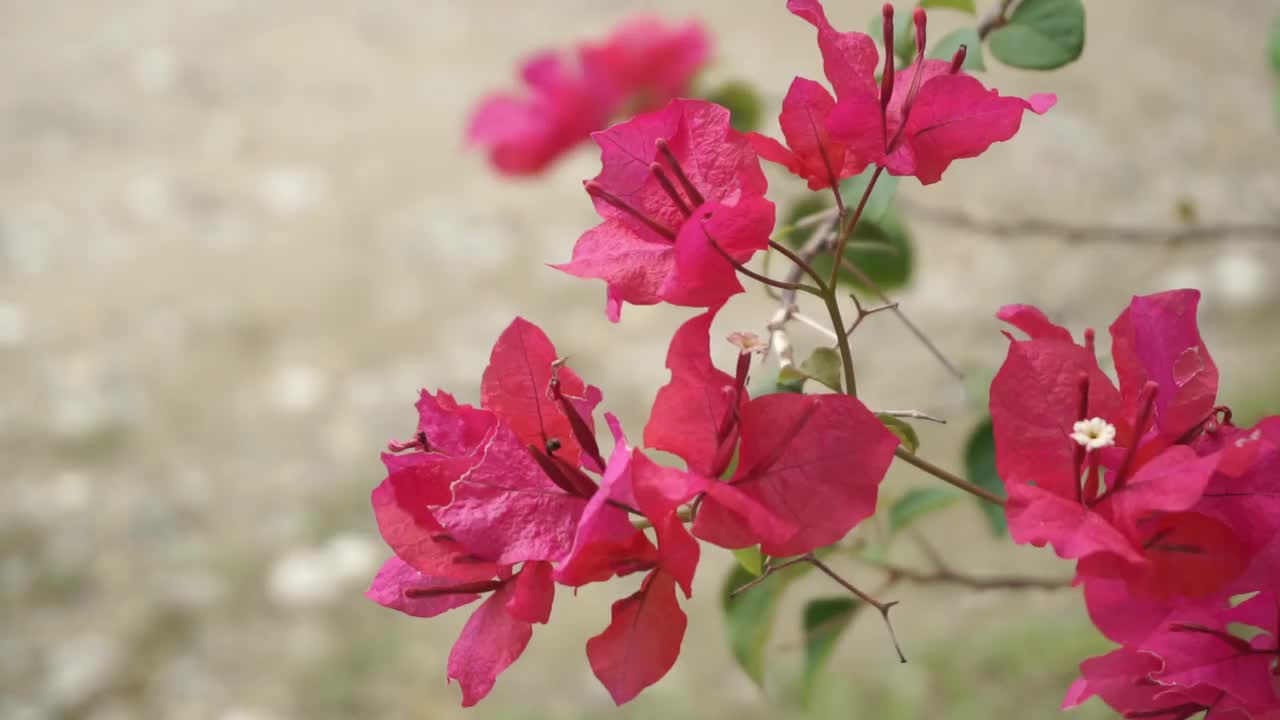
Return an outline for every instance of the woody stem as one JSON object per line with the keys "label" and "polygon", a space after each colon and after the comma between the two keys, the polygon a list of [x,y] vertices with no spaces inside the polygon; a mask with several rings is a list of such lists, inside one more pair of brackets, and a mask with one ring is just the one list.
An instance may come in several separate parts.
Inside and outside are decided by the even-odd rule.
{"label": "woody stem", "polygon": [[814,555],[810,553],[804,558],[812,565],[857,597],[871,605],[880,613],[888,631],[895,650],[901,663],[906,663],[907,661],[902,651],[892,624],[889,618],[889,610],[898,603],[897,601],[881,602],[852,584],[837,573]]}
{"label": "woody stem", "polygon": [[[827,285],[833,289],[836,285],[840,264],[839,260],[843,258],[847,243],[858,223],[879,178],[883,171],[883,166],[877,166],[870,179],[859,201],[847,223],[841,230],[834,250],[832,268]],[[840,328],[843,324],[837,323],[835,327]],[[841,221],[844,213],[840,213]]]}
{"label": "woody stem", "polygon": [[900,445],[895,450],[896,456],[921,470],[981,499],[1001,507],[1007,504],[1005,500],[997,495],[919,457]]}

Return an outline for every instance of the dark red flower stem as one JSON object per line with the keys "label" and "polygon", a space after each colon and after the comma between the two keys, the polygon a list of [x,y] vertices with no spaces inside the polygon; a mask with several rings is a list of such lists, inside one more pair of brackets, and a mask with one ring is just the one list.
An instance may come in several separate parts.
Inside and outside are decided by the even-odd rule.
{"label": "dark red flower stem", "polygon": [[967,55],[967,46],[962,43],[954,55],[949,72],[951,74],[955,74],[959,73],[963,66]]}
{"label": "dark red flower stem", "polygon": [[882,145],[888,147],[888,141],[887,107],[892,97],[895,79],[895,53],[894,8],[891,3],[885,3],[882,8],[883,22],[883,42],[885,50],[884,68],[882,74],[880,98],[882,134]]}
{"label": "dark red flower stem", "polygon": [[591,196],[599,199],[631,216],[659,235],[669,241],[674,243],[676,237],[675,233],[616,196],[606,190],[599,184],[593,181],[587,181],[584,186],[586,190]]}
{"label": "dark red flower stem", "polygon": [[557,457],[546,453],[535,445],[529,444],[527,450],[549,479],[568,494],[579,497],[589,498],[597,491],[598,487],[586,474]]}
{"label": "dark red flower stem", "polygon": [[[1083,504],[1086,498],[1082,486],[1082,476],[1084,469],[1084,464],[1087,448],[1083,445],[1076,443],[1073,460],[1075,485],[1078,503]],[[1078,379],[1079,397],[1078,410],[1076,416],[1078,421],[1088,420],[1089,375],[1082,371]]]}
{"label": "dark red flower stem", "polygon": [[594,462],[602,473],[606,467],[606,463],[600,451],[595,435],[571,401],[563,394],[560,383],[553,369],[553,374],[549,384],[552,395],[562,413],[569,421],[572,433],[582,449]]}
{"label": "dark red flower stem", "polygon": [[1114,483],[1109,483],[1108,493],[1122,489],[1127,481],[1134,462],[1134,458],[1152,415],[1155,397],[1158,391],[1158,384],[1149,380],[1140,391],[1138,396],[1139,410],[1132,433],[1132,438],[1120,466],[1117,471]]}
{"label": "dark red flower stem", "polygon": [[917,8],[913,14],[915,29],[917,55],[913,64],[914,68],[911,85],[904,101],[898,127],[893,138],[888,142],[885,148],[886,154],[892,152],[904,134],[908,119],[922,82],[922,66],[926,41],[926,31],[927,15],[923,8]]}
{"label": "dark red flower stem", "polygon": [[826,292],[826,282],[818,273],[809,262],[785,245],[773,240],[769,240],[770,247],[782,254],[798,266],[803,272],[811,277],[815,282],[819,290]]}
{"label": "dark red flower stem", "polygon": [[409,588],[403,591],[404,596],[409,599],[418,599],[458,594],[476,594],[496,590],[502,586],[505,582],[497,580],[488,580],[466,583],[461,583],[457,585],[437,588]]}
{"label": "dark red flower stem", "polygon": [[781,281],[762,275],[751,270],[730,256],[707,230],[705,218],[702,224],[704,234],[712,248],[738,272],[763,284],[784,290],[801,291],[822,298],[824,293],[817,288],[806,284]]}
{"label": "dark red flower stem", "polygon": [[685,191],[693,206],[699,206],[705,203],[705,200],[696,187],[684,172],[665,139],[660,137],[655,143],[656,149],[668,163],[676,177]]}
{"label": "dark red flower stem", "polygon": [[667,176],[665,171],[659,163],[655,162],[650,164],[650,170],[653,174],[660,185],[683,215],[687,218],[692,214],[691,208],[685,203],[683,198],[678,192]]}

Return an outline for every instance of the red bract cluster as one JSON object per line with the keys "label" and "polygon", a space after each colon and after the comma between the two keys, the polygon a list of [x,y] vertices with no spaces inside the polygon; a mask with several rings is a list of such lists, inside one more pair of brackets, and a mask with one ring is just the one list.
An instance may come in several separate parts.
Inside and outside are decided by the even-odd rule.
{"label": "red bract cluster", "polygon": [[744,136],[730,127],[728,109],[706,101],[674,100],[662,110],[640,116],[593,135],[602,152],[602,172],[585,185],[603,222],[580,236],[570,262],[555,267],[579,277],[603,279],[607,284],[607,316],[616,323],[620,318],[622,304],[649,305],[661,302],[698,307],[716,306],[743,289],[731,262],[742,262],[767,246],[774,226],[775,205],[763,196],[768,186],[757,157]]}
{"label": "red bract cluster", "polygon": [[495,93],[480,103],[472,115],[467,132],[468,144],[488,147],[492,166],[505,175],[534,175],[620,114],[652,109],[685,92],[692,78],[708,59],[710,44],[703,27],[694,21],[675,29],[652,17],[641,16],[623,23],[605,41],[582,43],[569,57],[553,51],[536,54],[523,63],[520,75],[526,89],[522,95]]}
{"label": "red bract cluster", "polygon": [[[555,583],[575,587],[641,572],[647,573],[637,591],[614,604],[610,625],[586,645],[591,667],[617,703],[623,703],[662,677],[676,660],[687,621],[675,592],[689,596],[700,553],[697,537],[730,548],[758,545],[776,555],[802,554],[837,540],[874,509],[877,491],[898,442],[857,400],[844,396],[779,395],[750,399],[745,388],[751,355],[740,354],[735,376],[712,366],[708,333],[714,310],[692,320],[677,332],[668,358],[673,380],[660,391],[645,433],[647,444],[683,457],[687,471],[660,466],[627,442],[615,418],[606,414],[615,445],[606,460],[594,432],[593,411],[602,396],[557,359],[555,349],[540,328],[518,318],[496,342],[481,384],[481,408],[458,404],[448,393],[421,393],[418,428],[412,440],[392,443],[383,459],[389,475],[372,494],[379,530],[396,555],[381,569],[367,595],[376,602],[414,616],[431,617],[490,595],[468,621],[449,658],[449,678],[459,680],[466,706],[488,694],[497,676],[525,650],[535,624],[549,621]],[[740,458],[736,472],[723,478],[735,451]],[[697,507],[692,532],[684,526]]]}
{"label": "red bract cluster", "polygon": [[925,60],[926,14],[922,8],[914,11],[916,60],[901,76],[894,65],[894,8],[888,3],[883,7],[885,55],[882,75],[878,84],[875,75],[881,61],[873,39],[864,33],[835,31],[818,0],[788,0],[787,9],[816,27],[825,73],[835,93],[834,98],[820,83],[796,77],[784,101],[779,121],[787,146],[760,134],[752,134],[752,143],[763,158],[785,165],[793,173],[808,180],[810,189],[826,189],[874,164],[894,175],[917,177],[922,184],[936,183],[953,160],[978,156],[993,143],[1013,138],[1025,110],[1043,114],[1057,102],[1052,94],[1034,95],[1028,100],[1000,95],[961,70],[965,51],[963,47],[952,61]]}
{"label": "red bract cluster", "polygon": [[[1232,426],[1228,410],[1215,405],[1219,373],[1195,325],[1199,293],[1185,289],[1135,298],[1110,328],[1117,387],[1097,364],[1092,330],[1085,330],[1083,345],[1031,306],[1005,306],[998,315],[1030,337],[1011,341],[1008,356],[992,384],[990,401],[999,473],[1007,485],[1009,530],[1015,541],[1052,546],[1059,556],[1077,561],[1077,577],[1096,625],[1122,648],[1082,664],[1083,678],[1070,690],[1067,706],[1096,694],[1129,717],[1185,718],[1208,710],[1211,717],[1257,717],[1280,711],[1276,669],[1280,653],[1280,418],[1268,418],[1250,430]],[[1239,623],[1254,628],[1248,635],[1238,634]]]}

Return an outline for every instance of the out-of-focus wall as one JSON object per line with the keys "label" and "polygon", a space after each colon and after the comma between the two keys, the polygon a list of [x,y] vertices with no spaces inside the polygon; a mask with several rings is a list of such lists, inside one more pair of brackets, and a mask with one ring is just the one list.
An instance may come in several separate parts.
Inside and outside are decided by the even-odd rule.
{"label": "out-of-focus wall", "polygon": [[[597,158],[585,147],[536,181],[504,182],[461,145],[467,109],[487,90],[512,85],[515,62],[532,50],[599,34],[637,8],[705,19],[718,46],[709,79],[746,78],[776,107],[792,76],[822,77],[811,27],[785,13],[782,0],[507,2],[248,2],[237,0],[48,2],[8,0],[0,5],[0,701],[0,717],[181,718],[454,717],[458,691],[443,684],[446,651],[466,615],[414,622],[359,597],[383,555],[367,504],[385,441],[411,433],[416,390],[443,387],[472,400],[492,340],[515,313],[540,322],[637,436],[663,370],[666,338],[685,311],[629,308],[618,327],[603,318],[603,287],[550,271],[595,218],[579,181],[596,173]],[[1066,70],[1038,74],[993,67],[986,79],[1006,92],[1056,91],[1060,105],[979,160],[959,163],[930,189],[904,183],[902,202],[1011,223],[1032,217],[1093,226],[1177,227],[1176,205],[1190,200],[1202,222],[1280,222],[1280,145],[1263,50],[1273,2],[1090,1],[1086,55]],[[1190,284],[1205,289],[1201,326],[1223,373],[1224,396],[1255,411],[1277,405],[1277,236],[1229,237],[1182,247],[1100,240],[1071,244],[1036,235],[998,239],[910,215],[920,270],[902,305],[973,378],[972,397],[1004,352],[992,313],[1003,302],[1033,301],[1072,326],[1105,326],[1131,294]],[[894,665],[880,627],[866,617],[844,642],[816,712],[842,717],[861,705],[878,718],[1051,716],[1077,659],[1101,647],[1072,593],[1007,595],[901,587],[897,624],[913,663]],[[625,582],[560,597],[557,614],[475,717],[609,717],[611,705],[586,666],[581,643],[602,628]],[[714,605],[725,555],[709,549],[694,600],[686,654],[674,673],[621,717],[805,716],[784,700],[773,710],[731,665]],[[919,408],[952,418],[951,427],[923,431],[929,455],[954,466],[959,439],[980,405],[884,315],[857,336],[861,386],[871,407]],[[1067,573],[1043,552],[996,548],[983,538],[979,515],[958,510],[935,531],[964,567]],[[770,302],[757,293],[734,301],[723,328],[762,330]],[[864,29],[878,2],[830,2],[836,26]],[[777,686],[799,659],[784,627]],[[801,183],[772,173],[777,199],[798,194]],[[889,496],[922,479],[898,470],[885,487]],[[955,20],[937,12],[935,37]]]}

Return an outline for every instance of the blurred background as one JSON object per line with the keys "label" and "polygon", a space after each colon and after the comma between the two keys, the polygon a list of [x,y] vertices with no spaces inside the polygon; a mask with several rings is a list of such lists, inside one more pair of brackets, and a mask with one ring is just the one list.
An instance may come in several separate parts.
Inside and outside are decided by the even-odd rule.
{"label": "blurred background", "polygon": [[[468,610],[421,622],[378,607],[361,595],[384,556],[368,503],[385,441],[411,434],[417,389],[443,387],[473,402],[491,343],[515,313],[541,323],[635,437],[662,382],[666,339],[687,310],[628,307],[620,326],[605,321],[603,287],[543,267],[562,260],[595,217],[579,182],[597,172],[598,158],[584,147],[535,181],[505,182],[461,144],[467,112],[484,92],[513,86],[516,62],[531,51],[599,36],[638,9],[705,20],[717,45],[706,83],[742,78],[761,90],[771,119],[793,75],[822,78],[813,31],[774,0],[500,2],[108,0],[80,3],[0,1],[0,718],[463,718],[444,663]],[[1222,395],[1245,421],[1280,407],[1279,236],[1262,230],[1170,243],[1189,224],[1280,224],[1280,146],[1266,41],[1278,9],[1273,0],[1091,2],[1084,58],[1063,70],[1037,74],[991,64],[984,81],[1008,93],[1057,92],[1060,105],[978,160],[958,163],[936,187],[903,182],[898,207],[916,242],[915,277],[896,297],[970,379],[958,384],[887,314],[870,319],[855,339],[864,399],[872,408],[917,408],[949,419],[947,427],[920,426],[924,456],[954,468],[1006,345],[991,314],[1004,302],[1034,302],[1071,327],[1106,327],[1133,294],[1189,285],[1204,289],[1200,326],[1222,371]],[[1106,650],[1073,591],[978,592],[958,587],[896,585],[896,625],[910,664],[898,665],[875,616],[859,617],[805,708],[796,701],[798,610],[804,599],[833,589],[809,577],[788,594],[772,641],[765,693],[738,670],[727,647],[717,592],[733,558],[709,547],[692,603],[684,653],[668,678],[619,711],[589,671],[582,644],[607,624],[609,602],[630,592],[634,579],[561,595],[553,619],[470,718],[1052,718],[1080,659]],[[964,503],[922,526],[957,569],[1064,577],[1070,569],[1046,552],[990,540],[978,509]],[[1048,223],[1145,229],[1140,242],[1096,231],[1072,240],[1035,228],[995,235],[938,210],[988,224]],[[773,303],[755,290],[722,317],[723,330],[763,331]],[[879,3],[841,0],[827,10],[838,28],[865,29]],[[897,466],[882,490],[887,499],[929,479]],[[775,200],[799,194],[803,183],[772,172]],[[791,335],[803,349],[820,340],[797,325]],[[874,587],[876,574],[850,567],[851,578]],[[1076,717],[1107,717],[1096,700]]]}

